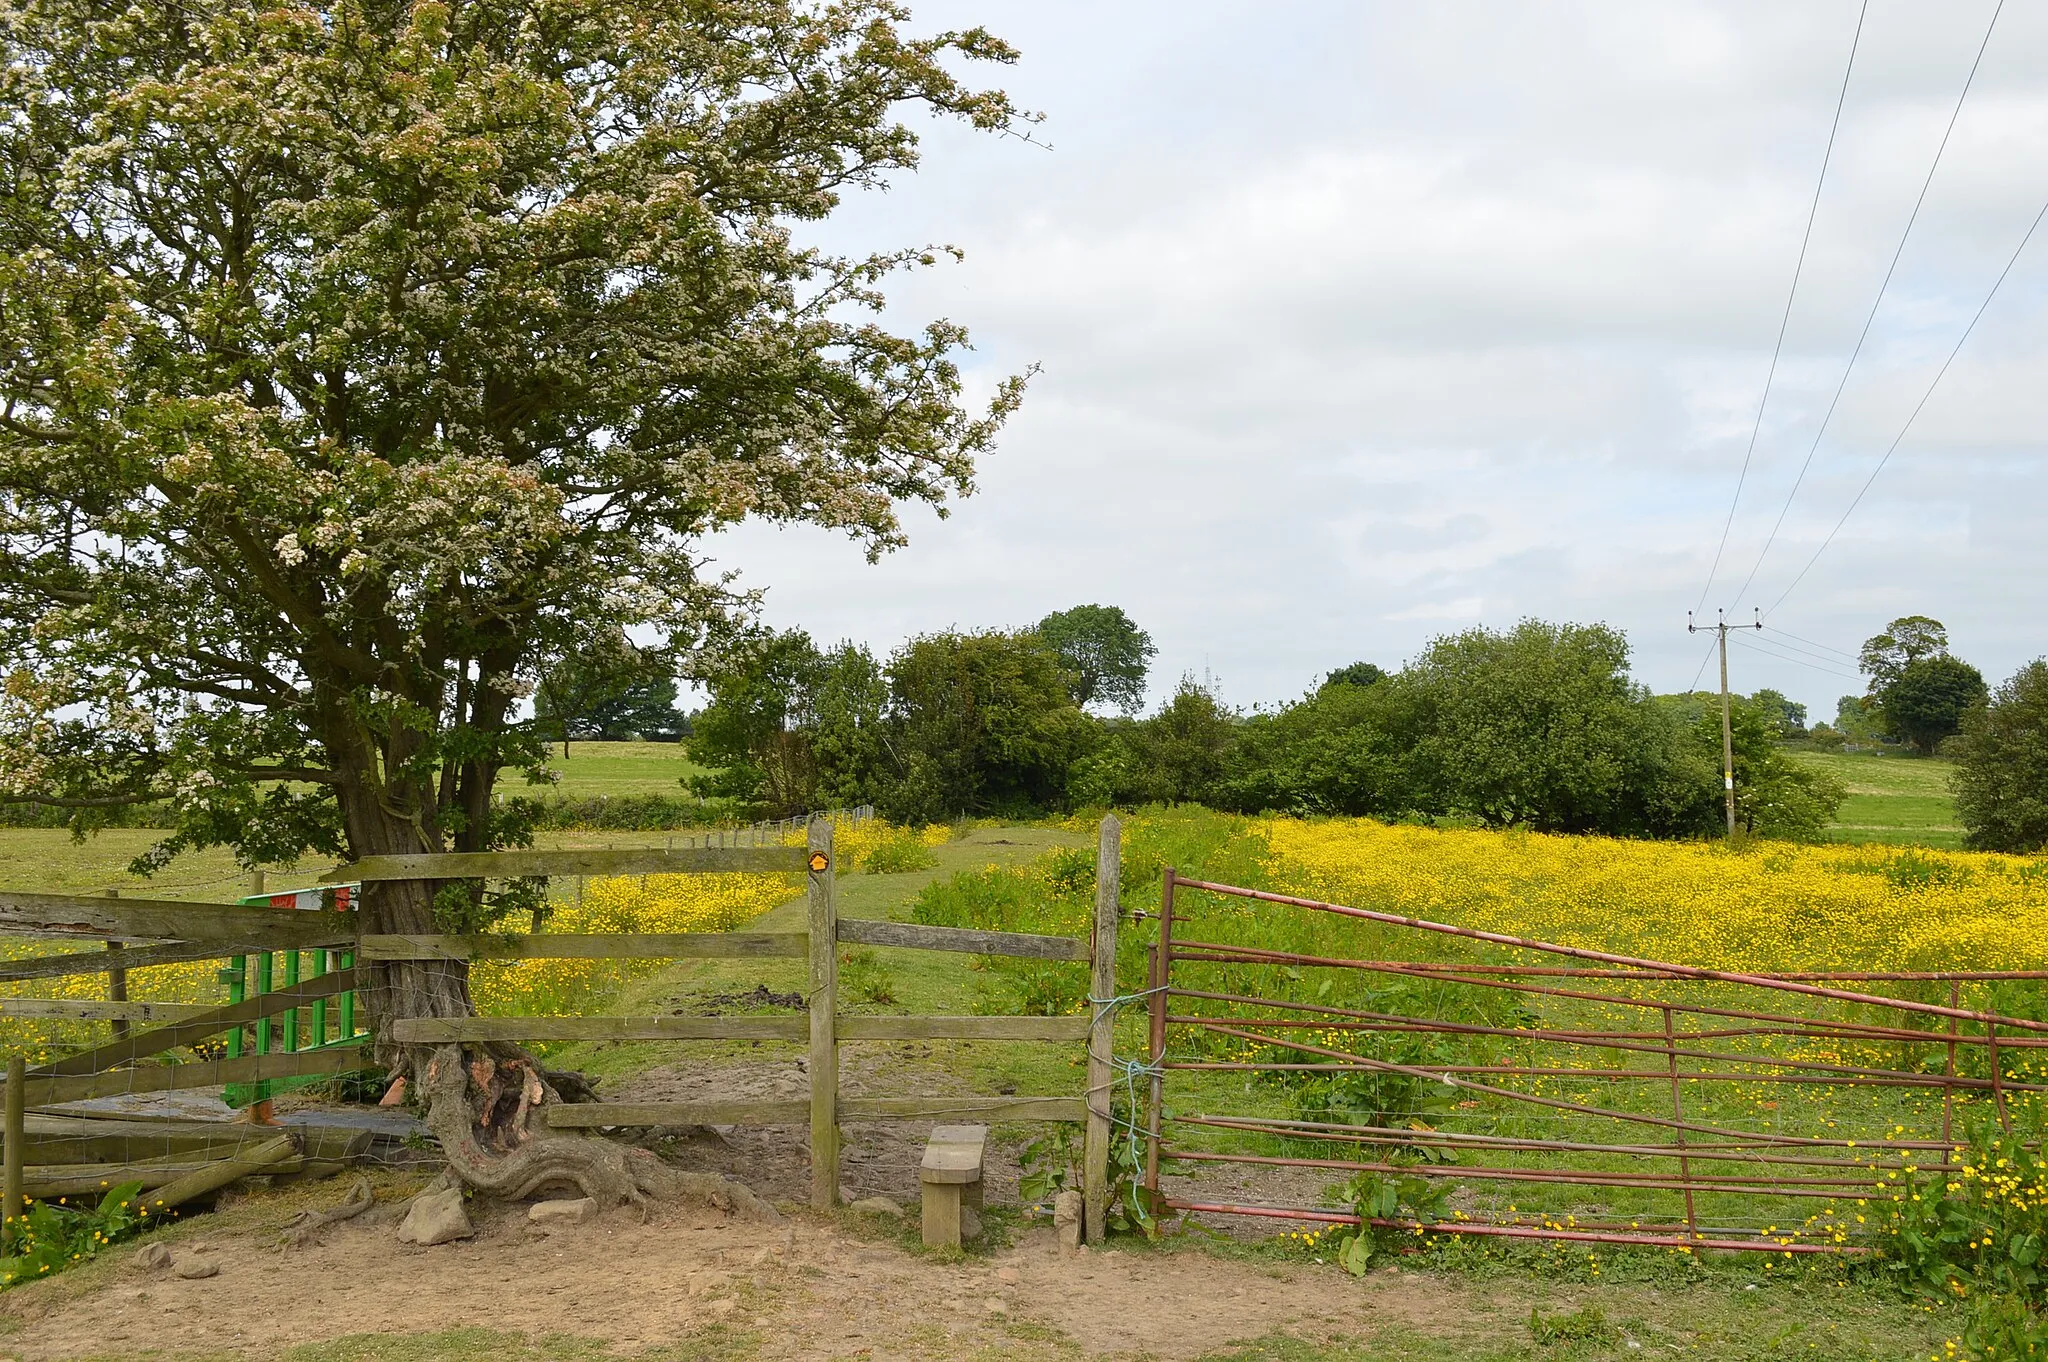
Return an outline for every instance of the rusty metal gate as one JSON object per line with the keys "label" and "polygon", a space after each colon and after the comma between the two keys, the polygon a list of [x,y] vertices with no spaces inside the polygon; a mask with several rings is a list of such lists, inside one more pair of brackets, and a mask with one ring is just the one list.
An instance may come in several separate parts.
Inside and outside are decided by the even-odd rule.
{"label": "rusty metal gate", "polygon": [[[1146,1182],[1161,1209],[1473,1236],[1796,1253],[1865,1252],[1888,1198],[1980,1139],[2036,1139],[2048,1023],[1995,1010],[2031,1011],[2048,975],[2038,972],[1745,974],[1639,959],[1178,876],[1166,871],[1151,963]],[[1349,1180],[1353,1191],[1333,1204],[1329,1186]]]}

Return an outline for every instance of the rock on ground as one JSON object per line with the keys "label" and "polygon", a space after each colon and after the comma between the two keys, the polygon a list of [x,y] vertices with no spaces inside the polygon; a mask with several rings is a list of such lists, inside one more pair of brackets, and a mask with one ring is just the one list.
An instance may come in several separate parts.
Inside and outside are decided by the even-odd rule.
{"label": "rock on ground", "polygon": [[194,1251],[173,1252],[170,1264],[172,1270],[177,1277],[188,1280],[198,1280],[214,1277],[220,1273],[220,1264],[217,1259]]}
{"label": "rock on ground", "polygon": [[415,1198],[398,1233],[399,1241],[430,1246],[472,1237],[476,1233],[464,1207],[462,1189],[453,1187],[442,1190],[426,1192]]}
{"label": "rock on ground", "polygon": [[1071,1250],[1080,1248],[1083,1225],[1083,1197],[1079,1192],[1070,1189],[1060,1192],[1054,1200],[1054,1222],[1063,1248]]}
{"label": "rock on ground", "polygon": [[597,1203],[592,1197],[543,1201],[533,1204],[528,1211],[528,1221],[536,1223],[576,1223],[592,1219],[597,1213]]}

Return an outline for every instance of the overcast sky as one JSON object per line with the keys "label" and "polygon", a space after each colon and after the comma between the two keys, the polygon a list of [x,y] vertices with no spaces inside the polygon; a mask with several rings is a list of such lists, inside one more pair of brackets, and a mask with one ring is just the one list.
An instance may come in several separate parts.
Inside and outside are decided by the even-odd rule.
{"label": "overcast sky", "polygon": [[[913,512],[910,547],[868,568],[855,547],[824,533],[747,527],[716,542],[719,560],[769,591],[768,621],[887,650],[916,631],[1020,625],[1079,602],[1120,604],[1156,639],[1155,698],[1191,671],[1237,706],[1283,702],[1354,659],[1395,667],[1437,634],[1528,617],[1612,623],[1633,641],[1636,677],[1661,692],[1714,683],[1685,615],[1701,598],[1751,435],[1858,15],[1857,3],[1081,4],[950,3],[915,6],[920,28],[984,23],[1022,49],[1017,68],[976,73],[1046,115],[1037,146],[932,124],[922,168],[888,193],[855,200],[816,239],[840,249],[945,241],[967,256],[895,288],[898,327],[943,314],[972,329],[974,390],[1037,363],[1027,400],[949,521]],[[1994,683],[2047,649],[2048,226],[2023,255],[1918,421],[1817,566],[1772,608],[1857,494],[2048,196],[2048,3],[2009,0],[1843,399],[1752,587],[1738,597],[1815,437],[1991,18],[1992,3],[1873,0],[1761,436],[1706,611],[1766,609],[1768,647],[1849,653],[1895,615],[1933,614]],[[1825,717],[1861,680],[1760,653],[1754,635],[1732,652],[1734,688],[1778,687]]]}

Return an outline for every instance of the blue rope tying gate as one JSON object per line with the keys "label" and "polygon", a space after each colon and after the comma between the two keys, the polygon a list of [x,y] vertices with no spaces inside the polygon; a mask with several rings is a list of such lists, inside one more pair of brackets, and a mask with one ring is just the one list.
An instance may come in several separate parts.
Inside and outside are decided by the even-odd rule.
{"label": "blue rope tying gate", "polygon": [[[1112,1102],[1107,1104],[1107,1114],[1113,1126],[1121,1126],[1127,1132],[1127,1147],[1130,1158],[1135,1164],[1140,1152],[1140,1140],[1148,1135],[1134,1117],[1139,1108],[1138,1079],[1163,1077],[1163,1065],[1144,1060],[1120,1059],[1113,1054],[1108,1058],[1114,1074],[1107,1085],[1090,1085],[1087,1091],[1091,1099],[1098,1090],[1113,1089],[1120,1080],[1126,1090],[1129,1115],[1119,1118]],[[1165,990],[1163,985],[1102,999],[1091,996],[1086,1000],[1095,1008],[1090,1030],[1109,1021],[1117,1010],[1127,1005],[1143,1001]]]}

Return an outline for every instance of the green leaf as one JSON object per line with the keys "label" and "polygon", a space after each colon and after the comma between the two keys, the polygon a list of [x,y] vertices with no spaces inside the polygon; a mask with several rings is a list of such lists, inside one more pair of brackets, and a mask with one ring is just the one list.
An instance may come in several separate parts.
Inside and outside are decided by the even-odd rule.
{"label": "green leaf", "polygon": [[1345,1243],[1338,1255],[1338,1262],[1353,1276],[1363,1276],[1367,1272],[1374,1248],[1369,1232],[1362,1228],[1360,1232]]}

